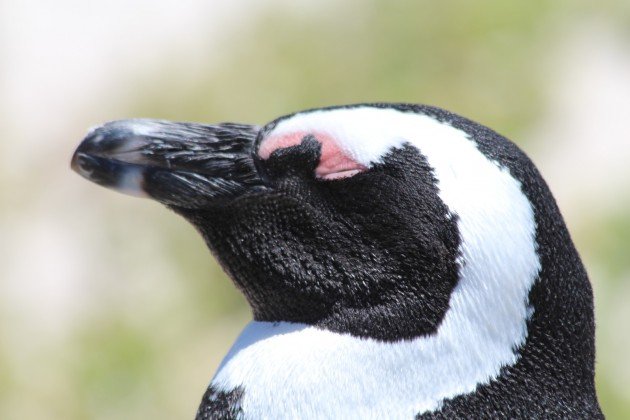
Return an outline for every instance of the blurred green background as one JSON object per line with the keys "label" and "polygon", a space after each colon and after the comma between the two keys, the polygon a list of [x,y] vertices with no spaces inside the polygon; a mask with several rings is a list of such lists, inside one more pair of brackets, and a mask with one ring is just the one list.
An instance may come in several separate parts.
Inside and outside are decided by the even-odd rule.
{"label": "blurred green background", "polygon": [[598,325],[597,383],[603,411],[612,419],[630,418],[630,216],[630,2],[621,0],[445,1],[204,1],[200,0],[22,1],[0,0],[0,395],[0,419],[169,419],[192,418],[204,389],[225,352],[250,316],[244,303],[190,226],[154,202],[126,197],[88,183],[69,170],[69,157],[88,127],[116,118],[147,117],[212,122],[229,120],[262,124],[280,115],[308,107],[369,101],[397,101],[432,104],[455,111],[489,126],[514,140],[533,157],[557,198],[594,285]]}

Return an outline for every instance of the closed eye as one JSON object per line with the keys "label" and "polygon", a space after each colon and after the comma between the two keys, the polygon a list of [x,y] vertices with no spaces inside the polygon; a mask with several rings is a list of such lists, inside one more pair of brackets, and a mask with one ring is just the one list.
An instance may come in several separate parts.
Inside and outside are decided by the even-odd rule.
{"label": "closed eye", "polygon": [[365,166],[355,161],[344,154],[337,151],[337,153],[330,154],[327,156],[323,152],[319,164],[315,170],[315,174],[317,178],[327,180],[333,180],[351,177],[368,169]]}
{"label": "closed eye", "polygon": [[361,164],[348,155],[338,144],[332,137],[324,133],[293,132],[279,136],[273,136],[264,140],[262,143],[258,153],[261,158],[265,159],[269,157],[273,151],[284,148],[290,147],[301,143],[307,137],[311,137],[321,144],[321,154],[319,162],[315,170],[315,174],[316,178],[324,180],[333,180],[351,177],[368,169],[365,165]]}

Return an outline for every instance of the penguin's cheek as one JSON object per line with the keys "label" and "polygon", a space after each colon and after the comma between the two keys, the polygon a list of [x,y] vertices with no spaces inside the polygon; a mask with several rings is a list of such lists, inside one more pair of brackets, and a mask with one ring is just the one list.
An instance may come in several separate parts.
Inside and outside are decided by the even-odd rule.
{"label": "penguin's cheek", "polygon": [[278,150],[300,145],[306,137],[310,137],[315,139],[321,146],[321,155],[314,174],[317,178],[324,180],[333,180],[351,177],[368,169],[367,167],[356,160],[345,150],[344,150],[334,138],[324,133],[317,133],[302,131],[279,135],[272,135],[261,142],[258,152],[259,157],[263,160],[267,160],[274,152]]}

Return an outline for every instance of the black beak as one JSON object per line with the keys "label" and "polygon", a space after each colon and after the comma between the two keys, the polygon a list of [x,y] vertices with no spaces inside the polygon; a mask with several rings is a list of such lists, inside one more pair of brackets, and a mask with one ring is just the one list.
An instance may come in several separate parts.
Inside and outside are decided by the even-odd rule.
{"label": "black beak", "polygon": [[143,119],[135,119],[109,122],[90,131],[73,155],[71,167],[85,178],[98,184],[133,195],[150,197],[166,205],[187,208],[202,208],[220,198],[233,198],[246,192],[264,188],[263,183],[256,169],[254,161],[254,147],[259,128],[254,126],[229,123],[210,125]]}

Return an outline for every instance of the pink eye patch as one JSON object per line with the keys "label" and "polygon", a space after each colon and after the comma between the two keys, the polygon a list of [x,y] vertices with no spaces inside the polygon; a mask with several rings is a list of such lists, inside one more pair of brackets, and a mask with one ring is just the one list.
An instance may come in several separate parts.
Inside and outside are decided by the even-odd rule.
{"label": "pink eye patch", "polygon": [[284,135],[272,136],[262,141],[258,152],[259,156],[264,160],[268,159],[271,154],[276,150],[301,144],[304,137],[310,134],[322,145],[320,161],[315,171],[315,175],[319,178],[329,180],[345,178],[350,177],[366,170],[367,167],[359,163],[342,150],[334,139],[326,134],[318,133],[295,132]]}

